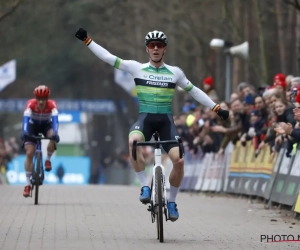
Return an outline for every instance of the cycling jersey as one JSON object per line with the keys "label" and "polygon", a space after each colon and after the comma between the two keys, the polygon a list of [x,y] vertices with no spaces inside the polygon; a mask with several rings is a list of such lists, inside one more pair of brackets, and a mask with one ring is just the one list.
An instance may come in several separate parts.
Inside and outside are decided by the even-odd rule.
{"label": "cycling jersey", "polygon": [[98,57],[105,62],[108,63],[116,68],[129,73],[133,76],[136,86],[137,95],[139,100],[139,113],[170,114],[172,114],[172,101],[176,85],[176,84],[187,92],[199,102],[213,110],[216,104],[202,91],[191,83],[186,77],[183,71],[177,67],[164,64],[158,68],[152,66],[150,62],[144,64],[131,60],[123,60],[111,54],[105,49],[93,41],[88,44],[88,48]]}
{"label": "cycling jersey", "polygon": [[172,102],[176,85],[176,83],[188,90],[193,87],[186,78],[183,73],[179,68],[164,64],[158,68],[152,66],[149,62],[144,64],[139,63],[134,61],[123,61],[117,57],[115,67],[121,69],[126,66],[127,71],[131,73],[134,79],[136,85],[136,89],[140,107],[139,108],[139,113],[147,113],[172,114]]}
{"label": "cycling jersey", "polygon": [[47,124],[52,123],[52,128],[54,133],[57,133],[58,129],[58,111],[56,103],[54,100],[48,100],[46,104],[46,106],[44,110],[40,110],[38,106],[38,103],[36,99],[32,99],[27,101],[26,106],[24,111],[23,124],[23,131],[25,132],[29,132],[28,127],[30,123],[36,127],[49,125]]}

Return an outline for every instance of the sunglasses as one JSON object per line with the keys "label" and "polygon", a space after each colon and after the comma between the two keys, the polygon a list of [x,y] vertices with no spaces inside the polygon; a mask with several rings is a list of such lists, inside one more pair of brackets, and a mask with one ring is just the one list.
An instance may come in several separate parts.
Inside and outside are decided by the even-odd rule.
{"label": "sunglasses", "polygon": [[36,100],[39,101],[44,101],[49,99],[46,97],[36,97]]}
{"label": "sunglasses", "polygon": [[148,44],[148,48],[150,49],[154,49],[156,47],[159,49],[163,48],[166,46],[161,42],[151,42]]}

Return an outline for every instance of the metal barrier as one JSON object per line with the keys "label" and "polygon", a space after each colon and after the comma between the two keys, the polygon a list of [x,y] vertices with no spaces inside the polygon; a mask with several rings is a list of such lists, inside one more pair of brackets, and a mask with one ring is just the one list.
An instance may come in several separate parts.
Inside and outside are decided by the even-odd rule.
{"label": "metal barrier", "polygon": [[[234,147],[232,144],[228,145],[223,155],[214,154],[214,153],[192,155],[187,149],[185,152],[185,172],[180,191],[209,192],[220,192],[245,195],[260,197],[266,200],[269,204],[274,202],[285,205],[292,206],[296,212],[300,213],[300,197],[299,193],[300,185],[300,147],[293,151],[290,157],[286,157],[286,144],[283,145],[279,152],[274,155],[270,154],[270,148],[266,147],[256,156],[252,142],[247,142],[246,146],[242,146],[238,141]],[[167,158],[163,163],[166,170],[166,184],[168,190],[169,188],[169,175],[172,169],[172,162]],[[149,182],[151,181],[149,176]]]}
{"label": "metal barrier", "polygon": [[6,176],[1,173],[0,174],[0,185],[9,185],[8,181],[6,177]]}
{"label": "metal barrier", "polygon": [[[180,188],[181,191],[214,192],[221,192],[254,196],[263,198],[270,203],[275,202],[280,204],[287,205],[300,209],[300,200],[297,202],[300,186],[300,148],[294,150],[290,158],[286,156],[286,145],[284,144],[279,153],[271,155],[269,147],[264,147],[256,157],[252,142],[247,142],[246,146],[242,146],[239,141],[234,147],[231,143],[226,149],[224,155],[220,155],[211,153],[207,154],[203,157],[196,156],[192,157],[188,154],[185,157],[185,173],[182,184]],[[172,169],[171,162],[167,169]]]}

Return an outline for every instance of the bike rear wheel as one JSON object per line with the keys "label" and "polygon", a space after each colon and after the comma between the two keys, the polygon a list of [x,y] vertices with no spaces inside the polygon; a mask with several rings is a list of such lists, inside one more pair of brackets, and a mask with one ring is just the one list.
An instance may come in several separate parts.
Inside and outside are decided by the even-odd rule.
{"label": "bike rear wheel", "polygon": [[157,206],[157,211],[156,215],[157,225],[158,239],[162,242],[164,241],[163,226],[163,202],[162,197],[163,199],[162,192],[162,171],[161,167],[157,167],[155,171],[155,178],[157,190],[156,189],[157,202],[158,208]]}
{"label": "bike rear wheel", "polygon": [[38,203],[39,187],[40,183],[40,179],[39,175],[40,177],[41,161],[41,153],[39,152],[37,152],[36,158],[37,156],[35,169],[34,173],[35,171],[35,203],[33,204],[37,205]]}

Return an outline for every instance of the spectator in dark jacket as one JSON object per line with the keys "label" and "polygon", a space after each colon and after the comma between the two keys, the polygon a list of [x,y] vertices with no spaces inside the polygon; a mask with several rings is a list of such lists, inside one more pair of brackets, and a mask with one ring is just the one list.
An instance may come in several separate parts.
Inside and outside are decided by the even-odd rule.
{"label": "spectator in dark jacket", "polygon": [[231,137],[234,144],[236,141],[238,135],[239,138],[239,134],[243,135],[243,134],[248,132],[250,125],[249,121],[249,117],[246,112],[243,104],[241,100],[239,99],[235,99],[231,104],[231,108],[234,114],[234,126],[230,127],[231,128],[226,128],[222,126],[217,125],[212,127],[211,130],[214,132],[220,132],[226,135]]}
{"label": "spectator in dark jacket", "polygon": [[265,104],[264,100],[262,96],[256,96],[254,100],[255,105],[255,109],[259,111],[263,119],[266,121],[268,120],[268,115],[269,117],[268,111]]}
{"label": "spectator in dark jacket", "polygon": [[254,108],[254,98],[252,94],[250,93],[249,93],[245,96],[244,101],[244,109],[246,114],[250,114],[250,113]]}
{"label": "spectator in dark jacket", "polygon": [[257,149],[262,139],[261,137],[263,128],[265,123],[265,121],[261,116],[260,112],[257,110],[252,110],[250,114],[250,121],[251,125],[246,135],[246,132],[241,138],[241,142],[244,143],[248,140],[251,139],[253,140],[253,144],[255,149]]}
{"label": "spectator in dark jacket", "polygon": [[279,123],[279,126],[274,129],[278,134],[285,135],[289,135],[293,138],[293,142],[298,143],[300,142],[300,129],[298,128],[293,128],[293,126],[289,123],[284,123],[283,122]]}
{"label": "spectator in dark jacket", "polygon": [[288,135],[292,138],[294,143],[299,143],[300,141],[300,107],[296,107],[293,111],[295,121],[297,121],[296,125],[294,127],[292,123],[282,122],[281,122],[277,125],[280,125],[274,129],[278,134],[283,135]]}

